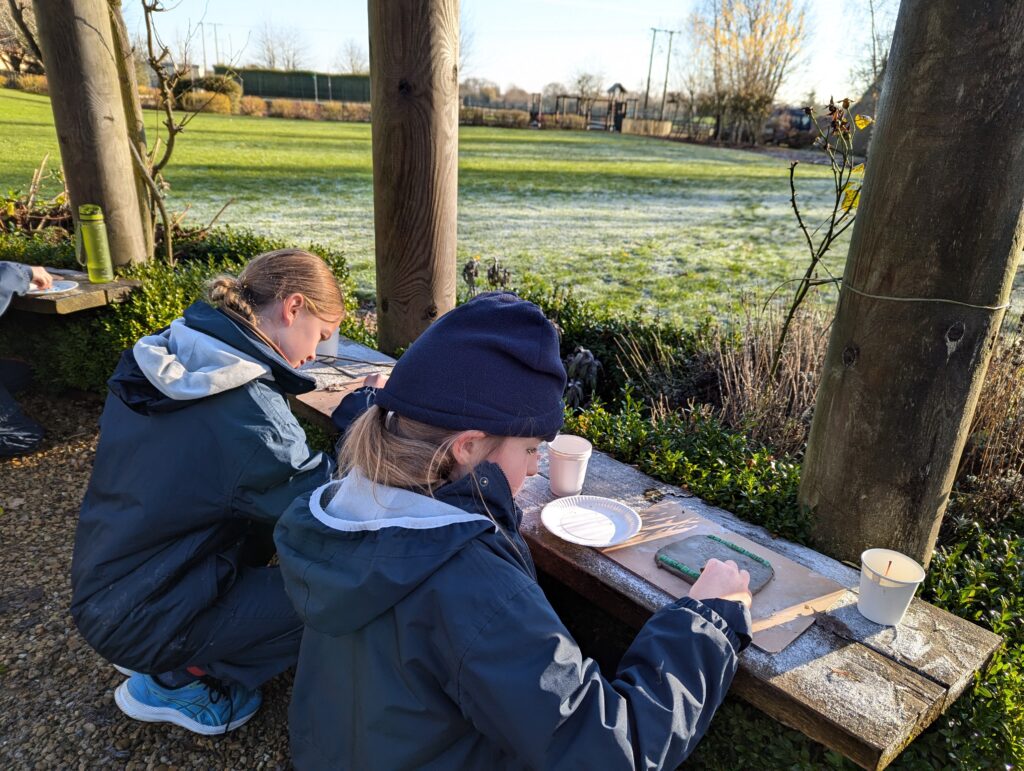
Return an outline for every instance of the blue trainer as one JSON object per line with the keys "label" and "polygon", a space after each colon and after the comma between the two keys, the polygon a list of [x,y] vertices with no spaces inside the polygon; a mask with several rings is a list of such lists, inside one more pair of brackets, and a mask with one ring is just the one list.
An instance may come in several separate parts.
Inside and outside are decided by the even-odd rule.
{"label": "blue trainer", "polygon": [[225,733],[244,724],[256,713],[261,704],[260,690],[250,690],[236,684],[221,683],[210,678],[203,678],[177,689],[164,688],[149,675],[135,673],[115,690],[115,701],[120,710],[130,717],[147,722],[170,722],[202,735]]}

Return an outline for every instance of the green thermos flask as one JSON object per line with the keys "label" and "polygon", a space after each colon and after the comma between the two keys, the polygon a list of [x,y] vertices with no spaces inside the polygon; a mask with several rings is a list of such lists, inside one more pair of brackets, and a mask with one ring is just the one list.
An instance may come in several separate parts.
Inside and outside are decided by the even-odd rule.
{"label": "green thermos flask", "polygon": [[102,209],[98,205],[90,204],[79,205],[79,225],[89,279],[91,283],[103,283],[113,281],[114,277],[110,252]]}

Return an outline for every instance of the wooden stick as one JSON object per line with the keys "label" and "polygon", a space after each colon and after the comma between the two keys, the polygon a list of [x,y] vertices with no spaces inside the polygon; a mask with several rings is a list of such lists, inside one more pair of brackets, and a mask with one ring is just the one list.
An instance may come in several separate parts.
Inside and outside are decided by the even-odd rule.
{"label": "wooden stick", "polygon": [[887,576],[892,564],[892,560],[889,560],[888,563],[887,567],[883,575],[884,577],[888,577]]}

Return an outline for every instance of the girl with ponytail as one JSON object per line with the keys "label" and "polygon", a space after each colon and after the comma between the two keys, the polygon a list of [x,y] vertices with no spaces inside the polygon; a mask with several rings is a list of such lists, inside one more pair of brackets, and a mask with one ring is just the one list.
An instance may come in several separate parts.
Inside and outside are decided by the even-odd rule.
{"label": "girl with ponytail", "polygon": [[285,593],[279,568],[267,565],[274,552],[271,534],[279,515],[295,497],[326,482],[334,467],[327,455],[309,450],[304,432],[288,408],[287,396],[312,391],[316,382],[296,369],[315,357],[316,344],[334,334],[345,311],[338,282],[321,258],[300,250],[278,250],[255,257],[238,276],[219,276],[210,283],[206,300],[195,303],[167,329],[142,339],[124,353],[110,382],[93,472],[80,512],[72,569],[72,614],[84,638],[105,658],[130,677],[115,690],[116,706],[134,719],[175,723],[199,734],[221,733],[245,723],[260,706],[259,685],[295,663],[302,626]]}

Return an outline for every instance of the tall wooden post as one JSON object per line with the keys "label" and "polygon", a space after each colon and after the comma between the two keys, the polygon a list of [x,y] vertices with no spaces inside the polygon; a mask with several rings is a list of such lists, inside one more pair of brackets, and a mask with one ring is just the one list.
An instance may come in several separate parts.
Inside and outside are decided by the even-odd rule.
{"label": "tall wooden post", "polygon": [[459,17],[458,0],[368,0],[369,19],[378,328],[380,349],[390,352],[409,344],[437,317],[454,307],[457,203]]}
{"label": "tall wooden post", "polygon": [[73,209],[84,203],[97,204],[103,208],[113,261],[117,265],[147,259],[147,249],[129,146],[125,112],[119,81],[115,47],[112,39],[110,13],[106,0],[34,0],[34,6],[64,170]]}
{"label": "tall wooden post", "polygon": [[[124,108],[129,141],[135,144],[139,158],[145,159],[148,154],[144,120],[138,88],[134,54],[122,13],[122,0],[108,0],[112,33],[122,100]],[[154,208],[149,187],[144,177],[149,172],[133,162],[133,170],[141,215],[141,221],[147,259],[154,256]]]}
{"label": "tall wooden post", "polygon": [[799,500],[814,511],[814,538],[826,552],[855,561],[867,547],[893,547],[927,563],[930,558],[1024,242],[1024,4],[1010,0],[902,0],[867,173],[819,391],[804,467]]}

